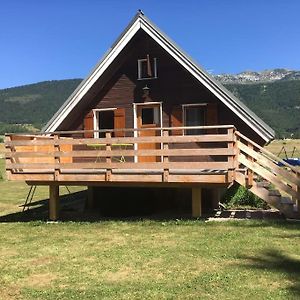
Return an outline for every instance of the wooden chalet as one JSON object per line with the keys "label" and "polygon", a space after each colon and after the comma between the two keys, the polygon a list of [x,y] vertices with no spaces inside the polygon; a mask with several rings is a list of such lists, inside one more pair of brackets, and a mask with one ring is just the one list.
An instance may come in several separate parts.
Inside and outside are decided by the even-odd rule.
{"label": "wooden chalet", "polygon": [[[30,185],[48,185],[50,193],[50,219],[57,220],[59,211],[59,185],[82,185],[88,187],[88,203],[107,201],[112,193],[117,193],[124,208],[129,195],[128,190],[147,189],[140,193],[140,203],[149,194],[154,202],[156,194],[164,195],[164,201],[174,200],[183,201],[194,217],[202,216],[203,207],[215,207],[218,203],[219,191],[236,182],[247,187],[266,201],[279,209],[289,217],[297,217],[300,181],[298,170],[283,162],[285,167],[279,167],[277,162],[281,160],[265,150],[263,146],[274,138],[274,131],[224,87],[200,67],[142,13],[138,12],[125,30],[88,76],[77,88],[39,134],[29,135],[6,135],[6,167],[8,180],[24,180]],[[276,187],[277,191],[270,190],[269,186]]]}

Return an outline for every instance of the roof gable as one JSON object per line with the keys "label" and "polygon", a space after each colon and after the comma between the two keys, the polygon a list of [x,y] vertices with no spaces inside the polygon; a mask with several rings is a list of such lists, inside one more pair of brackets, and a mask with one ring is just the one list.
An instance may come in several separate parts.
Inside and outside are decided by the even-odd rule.
{"label": "roof gable", "polygon": [[142,12],[138,12],[131,22],[89,75],[76,89],[46,125],[43,130],[45,132],[52,132],[56,130],[63,121],[95,83],[98,79],[99,80],[106,70],[118,56],[140,29],[146,33],[172,57],[180,64],[195,78],[213,94],[250,127],[264,140],[268,142],[274,138],[274,131],[255,114],[241,102],[222,85],[206,72],[187,55],[169,38],[154,25],[150,20],[146,18]]}

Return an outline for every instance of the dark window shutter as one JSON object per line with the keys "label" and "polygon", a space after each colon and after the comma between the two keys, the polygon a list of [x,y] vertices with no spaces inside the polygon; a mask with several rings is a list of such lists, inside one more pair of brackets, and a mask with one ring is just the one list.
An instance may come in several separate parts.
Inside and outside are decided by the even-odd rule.
{"label": "dark window shutter", "polygon": [[[116,108],[118,109],[114,110],[114,129],[124,129],[125,127],[125,108]],[[124,131],[115,131],[114,134],[115,137],[124,137]]]}
{"label": "dark window shutter", "polygon": [[[218,118],[218,108],[216,103],[208,103],[206,109],[206,124],[204,124],[208,126],[213,125],[219,125]],[[214,134],[212,133],[217,133],[217,129],[210,129],[206,131],[208,132],[206,133]]]}
{"label": "dark window shutter", "polygon": [[[182,106],[180,105],[176,106],[175,105],[172,109],[171,116],[171,127],[182,127],[183,125],[183,117]],[[183,130],[172,130],[172,135],[181,135],[183,134]]]}
{"label": "dark window shutter", "polygon": [[[91,111],[87,113],[84,118],[84,130],[94,130],[93,117],[93,111]],[[91,131],[89,132],[84,132],[84,137],[87,138],[92,138],[94,137],[94,133]]]}

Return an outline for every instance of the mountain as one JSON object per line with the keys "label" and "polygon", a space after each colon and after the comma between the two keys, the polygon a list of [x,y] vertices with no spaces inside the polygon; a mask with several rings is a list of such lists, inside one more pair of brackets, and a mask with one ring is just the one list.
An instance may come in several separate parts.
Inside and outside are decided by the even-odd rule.
{"label": "mountain", "polygon": [[[276,69],[274,70],[259,72],[245,72],[235,75],[217,75],[216,78],[220,81],[235,95],[276,131],[277,137],[294,137],[300,138],[300,71],[291,71],[284,69]],[[33,127],[27,124],[31,124],[36,128],[40,129],[50,118],[73,91],[82,79],[71,79],[69,80],[58,80],[42,82],[18,87],[0,90],[0,134],[7,132],[17,132],[32,131]]]}
{"label": "mountain", "polygon": [[0,105],[1,109],[0,114],[0,134],[4,132],[21,132],[26,131],[27,126],[7,125],[8,124],[33,124],[33,126],[39,129],[43,126],[58,109],[67,98],[74,90],[81,81],[81,79],[72,79],[68,80],[59,80],[47,81],[38,83],[0,90]]}
{"label": "mountain", "polygon": [[222,74],[214,76],[217,80],[224,84],[231,84],[235,83],[236,84],[259,83],[264,83],[277,81],[296,80],[300,80],[300,71],[291,70],[285,69],[274,69],[272,70],[266,70],[259,72],[251,71],[247,71],[236,74]]}

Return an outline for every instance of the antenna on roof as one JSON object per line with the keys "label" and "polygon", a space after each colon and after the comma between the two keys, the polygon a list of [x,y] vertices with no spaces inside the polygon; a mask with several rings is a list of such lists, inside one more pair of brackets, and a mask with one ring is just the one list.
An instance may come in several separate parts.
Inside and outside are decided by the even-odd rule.
{"label": "antenna on roof", "polygon": [[144,15],[143,11],[140,9],[138,9],[138,13],[142,15]]}

